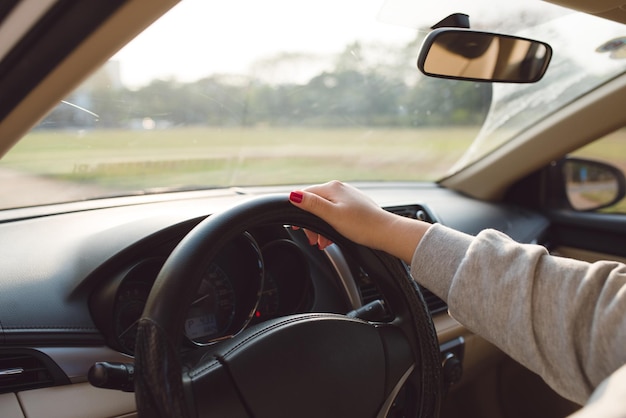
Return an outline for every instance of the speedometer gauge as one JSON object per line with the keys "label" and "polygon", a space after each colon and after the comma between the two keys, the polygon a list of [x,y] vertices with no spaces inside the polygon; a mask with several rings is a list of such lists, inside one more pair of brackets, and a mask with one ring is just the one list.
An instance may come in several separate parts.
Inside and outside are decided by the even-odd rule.
{"label": "speedometer gauge", "polygon": [[[188,278],[197,287],[180,331],[188,346],[205,345],[236,334],[248,325],[256,310],[263,286],[264,264],[258,244],[250,234],[244,233],[224,245],[212,260],[206,259],[196,271],[197,276]],[[107,342],[116,349],[127,354],[134,355],[138,323],[156,279],[165,261],[165,257],[151,256],[136,261],[116,274],[111,280],[105,281],[92,298],[90,305],[94,319],[107,337]],[[266,301],[264,305],[266,310],[273,310],[271,301]]]}
{"label": "speedometer gauge", "polygon": [[188,340],[196,345],[205,345],[236,334],[246,327],[255,312],[263,285],[264,270],[260,250],[250,234],[244,233],[225,245],[214,260],[207,260],[207,267],[200,271],[200,283],[186,316],[184,324],[184,333]]}
{"label": "speedometer gauge", "polygon": [[212,263],[202,279],[195,299],[192,303],[185,324],[185,334],[191,340],[198,343],[205,343],[216,337],[220,336],[230,328],[235,314],[236,302],[233,286],[229,278],[217,264]]}

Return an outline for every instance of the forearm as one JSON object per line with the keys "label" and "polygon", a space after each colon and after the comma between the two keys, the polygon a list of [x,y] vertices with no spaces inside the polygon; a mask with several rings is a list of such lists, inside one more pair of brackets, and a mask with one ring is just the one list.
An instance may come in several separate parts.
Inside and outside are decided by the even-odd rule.
{"label": "forearm", "polygon": [[448,302],[450,313],[469,329],[491,341],[517,360],[539,374],[563,395],[578,402],[584,402],[596,385],[626,360],[626,320],[623,314],[626,310],[626,288],[624,267],[616,263],[589,264],[551,256],[540,246],[520,245],[493,231],[482,233],[477,239],[437,226],[424,237],[413,258],[412,273],[416,279]]}

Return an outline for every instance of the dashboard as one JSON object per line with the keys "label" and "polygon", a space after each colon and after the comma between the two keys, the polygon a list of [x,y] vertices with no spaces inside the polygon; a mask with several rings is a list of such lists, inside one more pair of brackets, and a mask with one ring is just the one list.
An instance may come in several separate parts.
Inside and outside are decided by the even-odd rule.
{"label": "dashboard", "polygon": [[[293,187],[260,188],[211,190],[108,199],[6,211],[0,215],[0,246],[4,249],[0,261],[0,369],[7,366],[7,359],[22,355],[44,370],[31,380],[0,380],[0,393],[16,392],[41,394],[34,388],[86,383],[88,369],[97,361],[131,362],[135,346],[136,325],[165,260],[187,233],[208,216],[257,195],[289,192]],[[303,232],[286,225],[263,225],[248,231],[222,248],[216,258],[204,260],[199,272],[199,285],[181,331],[182,350],[191,350],[223,340],[256,323],[290,314],[310,312],[346,313],[376,299],[384,299],[371,277],[349,256],[334,245],[323,251],[309,245]],[[549,225],[546,218],[529,210],[477,201],[431,184],[371,184],[357,185],[383,207],[398,214],[444,224],[472,235],[486,228],[499,229],[520,242],[540,242]],[[446,305],[424,288],[442,347],[455,338],[468,334],[446,314]]]}

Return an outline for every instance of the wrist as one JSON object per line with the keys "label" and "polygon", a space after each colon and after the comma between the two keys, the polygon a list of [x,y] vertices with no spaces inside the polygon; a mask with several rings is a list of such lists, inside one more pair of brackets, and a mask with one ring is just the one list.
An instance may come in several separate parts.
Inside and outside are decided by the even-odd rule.
{"label": "wrist", "polygon": [[394,217],[390,220],[389,228],[382,234],[383,248],[380,249],[404,261],[405,263],[410,264],[416,249],[422,238],[429,228],[430,224],[425,222],[404,217],[397,215],[389,214]]}

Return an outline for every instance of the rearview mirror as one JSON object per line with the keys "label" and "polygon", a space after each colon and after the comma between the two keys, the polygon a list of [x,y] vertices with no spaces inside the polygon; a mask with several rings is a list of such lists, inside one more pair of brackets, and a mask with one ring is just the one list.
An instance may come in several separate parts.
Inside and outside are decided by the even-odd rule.
{"label": "rearview mirror", "polygon": [[418,69],[426,75],[430,76],[463,80],[519,83],[532,83],[541,79],[546,70],[552,55],[552,49],[548,44],[528,39],[513,36],[455,28],[441,28],[433,31],[426,37],[419,54],[418,63]]}

